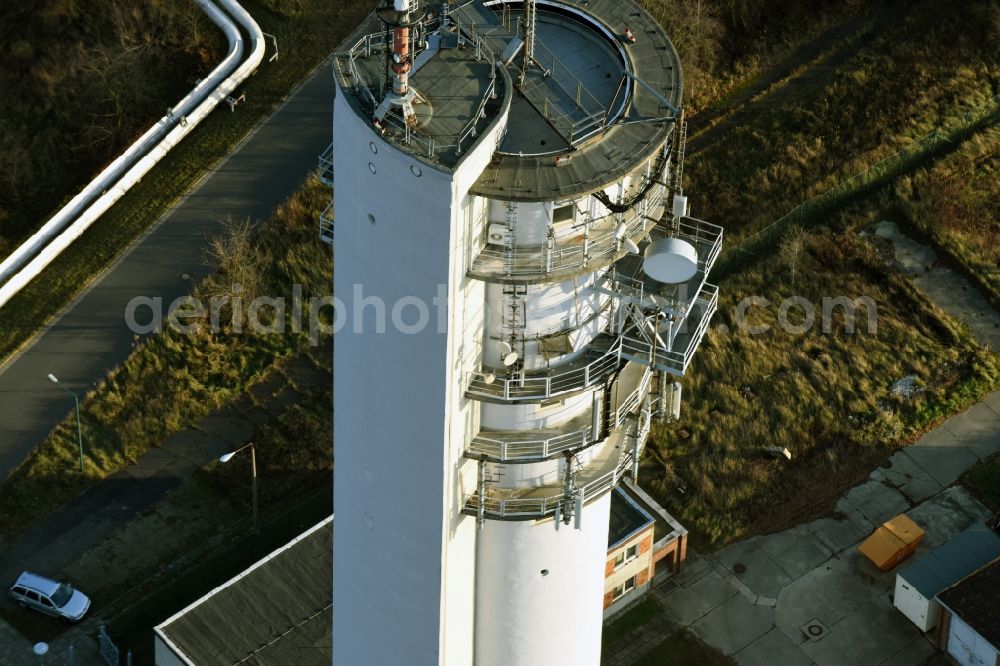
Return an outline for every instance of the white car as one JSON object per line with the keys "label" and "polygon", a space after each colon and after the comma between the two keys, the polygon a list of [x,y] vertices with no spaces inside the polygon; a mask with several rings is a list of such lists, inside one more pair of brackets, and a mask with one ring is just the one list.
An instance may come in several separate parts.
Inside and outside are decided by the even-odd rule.
{"label": "white car", "polygon": [[72,622],[79,622],[90,608],[91,602],[86,595],[68,585],[28,572],[23,572],[9,590],[9,595],[22,607],[30,608],[46,614]]}

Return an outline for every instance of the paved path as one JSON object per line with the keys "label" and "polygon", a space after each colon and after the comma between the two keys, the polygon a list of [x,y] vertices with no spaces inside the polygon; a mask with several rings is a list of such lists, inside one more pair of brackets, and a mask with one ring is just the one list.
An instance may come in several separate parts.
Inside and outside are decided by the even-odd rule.
{"label": "paved path", "polygon": [[[209,415],[189,428],[176,434],[143,456],[135,463],[102,481],[74,500],[36,523],[0,553],[0,585],[5,585],[27,567],[63,579],[65,570],[83,553],[99,544],[146,509],[153,506],[197,471],[251,436],[258,427],[277,417],[301,399],[303,391],[324,386],[329,382],[329,374],[319,370],[303,356],[288,362],[282,373],[276,373],[250,391],[254,399],[244,396],[231,407]],[[54,648],[65,651],[71,643],[76,646],[78,666],[91,663],[80,658],[93,646],[98,616],[107,605],[118,600],[94,598],[94,608],[81,626],[68,631],[58,622],[36,617],[28,611],[19,611],[5,596],[0,598],[0,607],[5,614],[14,613],[21,632],[0,618],[0,666],[27,663],[5,655],[20,655],[24,647],[40,640],[51,641]],[[86,581],[73,581],[87,591]],[[62,664],[57,659],[45,663]]]}
{"label": "paved path", "polygon": [[116,264],[69,307],[26,351],[0,367],[0,481],[73,409],[72,399],[45,378],[51,371],[68,387],[82,394],[125,360],[131,350],[133,335],[123,320],[126,305],[134,296],[162,297],[165,305],[190,292],[191,283],[181,276],[188,274],[196,280],[209,273],[202,257],[207,239],[219,233],[221,221],[228,217],[266,219],[274,207],[289,196],[317,164],[317,157],[331,141],[332,78],[326,66],[321,67],[229,157],[176,206]]}

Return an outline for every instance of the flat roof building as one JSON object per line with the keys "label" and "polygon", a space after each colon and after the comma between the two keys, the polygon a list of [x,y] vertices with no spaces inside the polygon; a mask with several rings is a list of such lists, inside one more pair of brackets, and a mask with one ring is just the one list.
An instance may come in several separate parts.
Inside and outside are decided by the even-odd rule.
{"label": "flat roof building", "polygon": [[202,666],[245,663],[257,666],[330,666],[332,659],[332,596],[331,581],[333,520],[331,516],[154,628],[156,666]]}

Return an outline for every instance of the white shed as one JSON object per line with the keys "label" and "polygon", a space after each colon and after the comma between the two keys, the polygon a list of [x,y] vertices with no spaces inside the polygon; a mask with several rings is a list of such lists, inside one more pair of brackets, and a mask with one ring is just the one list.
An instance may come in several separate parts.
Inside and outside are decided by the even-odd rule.
{"label": "white shed", "polygon": [[938,625],[941,607],[935,597],[938,593],[959,581],[1000,555],[1000,538],[984,527],[973,527],[959,534],[949,541],[926,553],[916,561],[897,572],[894,600],[894,605],[922,631],[926,632]]}
{"label": "white shed", "polygon": [[938,599],[942,608],[942,626],[939,646],[960,666],[1000,666],[1000,575],[1000,557],[939,594]]}

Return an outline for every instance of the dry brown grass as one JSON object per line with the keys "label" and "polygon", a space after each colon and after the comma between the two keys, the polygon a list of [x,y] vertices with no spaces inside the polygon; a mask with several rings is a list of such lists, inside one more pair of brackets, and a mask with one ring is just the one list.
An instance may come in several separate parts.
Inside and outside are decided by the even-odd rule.
{"label": "dry brown grass", "polygon": [[[824,229],[803,237],[803,252],[798,258],[798,277],[793,286],[786,259],[767,259],[724,282],[720,310],[685,382],[685,407],[680,422],[654,428],[639,481],[686,524],[702,544],[716,546],[755,531],[779,529],[827,510],[852,479],[868,473],[874,464],[932,422],[995,386],[1000,378],[1000,359],[978,348],[971,339],[900,277],[890,272],[876,245],[850,232],[839,234]],[[861,315],[854,333],[846,333],[843,316],[834,316],[830,334],[824,333],[818,321],[823,297],[868,297],[877,304],[877,330],[869,333]],[[777,309],[783,299],[798,295],[816,305],[816,327],[802,334],[785,332],[778,326]],[[752,294],[767,297],[773,306],[750,308],[749,324],[770,324],[771,331],[755,336],[737,326],[734,306]],[[910,401],[890,394],[893,381],[915,374],[923,391]],[[786,447],[794,454],[791,463],[766,454],[764,446]],[[793,307],[788,318],[794,323],[802,322],[801,310]]]}
{"label": "dry brown grass", "polygon": [[993,299],[994,303],[1000,306],[1000,128],[995,127],[985,130],[962,145],[960,149],[930,168],[903,179],[897,184],[895,191],[900,207],[914,225],[966,269]]}

